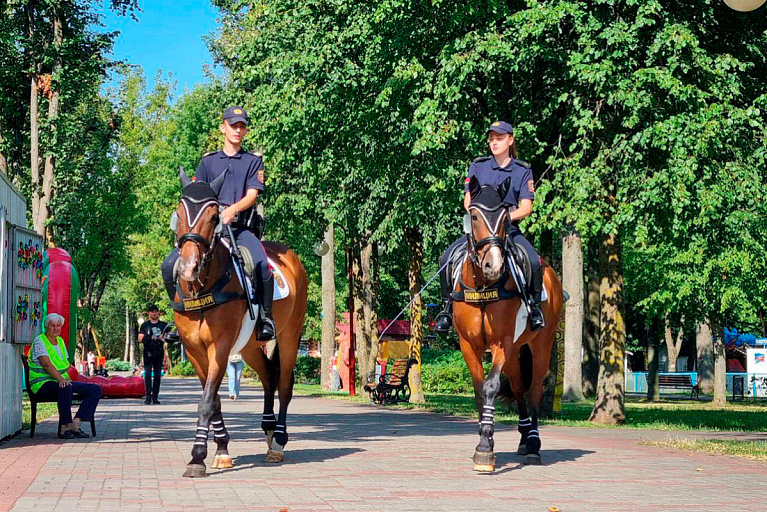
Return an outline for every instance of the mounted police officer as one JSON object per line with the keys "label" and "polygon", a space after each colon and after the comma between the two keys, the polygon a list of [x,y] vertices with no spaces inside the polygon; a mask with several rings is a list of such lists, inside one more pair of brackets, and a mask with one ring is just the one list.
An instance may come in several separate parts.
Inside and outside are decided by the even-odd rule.
{"label": "mounted police officer", "polygon": [[[254,263],[253,286],[258,295],[257,299],[260,305],[259,331],[257,337],[259,341],[269,341],[275,337],[275,327],[272,315],[272,307],[274,288],[274,281],[263,246],[252,230],[256,223],[255,205],[259,194],[264,191],[264,167],[261,153],[242,150],[242,141],[248,132],[248,115],[242,107],[230,107],[224,111],[220,130],[224,137],[224,145],[222,150],[205,154],[201,160],[194,180],[209,183],[225,173],[225,177],[217,199],[224,208],[220,215],[222,224],[231,224],[238,246],[247,248],[251,255]],[[168,293],[173,301],[176,293],[175,277],[172,272],[179,253],[175,248],[162,265],[163,279]]]}
{"label": "mounted police officer", "polygon": [[[531,214],[534,197],[534,180],[529,164],[517,159],[515,140],[513,136],[513,128],[508,122],[498,121],[491,124],[488,130],[488,145],[493,155],[476,159],[471,165],[466,179],[463,206],[468,211],[471,200],[469,192],[469,181],[475,176],[481,186],[491,186],[498,188],[506,179],[511,178],[508,191],[502,201],[509,210],[510,223],[507,227],[507,239],[523,247],[529,259],[531,267],[531,282],[529,287],[530,329],[535,332],[546,325],[540,306],[543,284],[543,269],[541,259],[531,244],[523,235],[518,225],[520,221]],[[467,241],[466,236],[462,236],[451,245],[440,257],[440,274],[441,290],[445,305],[443,310],[438,316],[435,331],[446,334],[452,325],[452,302],[450,296],[452,289],[445,263],[456,248]]]}

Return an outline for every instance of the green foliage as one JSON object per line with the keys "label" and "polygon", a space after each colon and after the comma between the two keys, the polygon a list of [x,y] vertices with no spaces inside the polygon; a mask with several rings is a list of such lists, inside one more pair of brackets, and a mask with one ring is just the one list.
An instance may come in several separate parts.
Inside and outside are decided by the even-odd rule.
{"label": "green foliage", "polygon": [[106,369],[109,371],[130,371],[131,367],[130,362],[119,359],[111,359],[106,362]]}
{"label": "green foliage", "polygon": [[193,377],[197,376],[196,370],[194,368],[191,362],[187,361],[186,362],[180,363],[174,366],[171,370],[170,375],[173,376],[189,377]]}
{"label": "green foliage", "polygon": [[299,356],[296,361],[294,373],[297,383],[314,384],[320,382],[320,375],[321,359],[319,358],[307,356]]}
{"label": "green foliage", "polygon": [[[471,375],[460,351],[454,350],[423,350],[422,355],[422,363],[421,368],[423,389],[427,392],[448,394],[455,393],[473,393]],[[490,364],[485,362],[485,372],[489,371]]]}

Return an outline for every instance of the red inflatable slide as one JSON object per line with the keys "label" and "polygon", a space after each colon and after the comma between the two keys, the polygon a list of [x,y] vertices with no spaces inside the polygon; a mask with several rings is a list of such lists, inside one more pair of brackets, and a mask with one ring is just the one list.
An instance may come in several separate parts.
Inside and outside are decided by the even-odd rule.
{"label": "red inflatable slide", "polygon": [[[66,251],[60,248],[49,248],[45,253],[43,264],[43,316],[53,312],[65,317],[65,326],[61,334],[68,348],[70,362],[74,361],[74,354],[77,325],[77,300],[79,296],[79,278],[70,256]],[[142,397],[145,393],[144,379],[138,376],[126,377],[117,376],[107,377],[96,376],[88,377],[79,373],[74,367],[70,367],[69,372],[70,378],[74,381],[91,383],[101,386],[104,397],[119,398]]]}
{"label": "red inflatable slide", "polygon": [[136,376],[127,377],[117,376],[104,377],[98,376],[87,377],[81,374],[74,368],[70,366],[69,375],[71,380],[99,385],[102,389],[102,396],[112,398],[139,398],[145,396],[145,384],[143,378]]}

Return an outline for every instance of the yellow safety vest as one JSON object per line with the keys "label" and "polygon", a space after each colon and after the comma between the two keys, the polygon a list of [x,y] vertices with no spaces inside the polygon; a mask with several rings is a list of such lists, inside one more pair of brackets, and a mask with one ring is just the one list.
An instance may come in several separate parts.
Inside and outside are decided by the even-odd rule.
{"label": "yellow safety vest", "polygon": [[[45,334],[40,334],[39,336],[45,346],[47,354],[52,364],[59,372],[64,379],[69,380],[68,370],[70,365],[67,359],[61,356],[58,350],[55,349],[48,339]],[[29,376],[30,386],[33,393],[37,393],[41,386],[48,381],[55,381],[57,380],[50,376],[40,364],[33,360],[29,360]],[[60,337],[56,337],[60,347],[64,347],[64,340]]]}

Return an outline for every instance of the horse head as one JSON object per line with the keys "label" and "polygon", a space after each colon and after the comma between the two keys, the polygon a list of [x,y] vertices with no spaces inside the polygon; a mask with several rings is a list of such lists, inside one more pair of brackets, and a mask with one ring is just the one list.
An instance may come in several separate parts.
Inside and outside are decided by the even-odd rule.
{"label": "horse head", "polygon": [[471,262],[479,268],[486,282],[492,283],[501,278],[505,264],[505,247],[506,225],[509,215],[502,199],[506,194],[510,185],[510,177],[498,188],[487,186],[481,186],[476,177],[472,177],[469,184],[469,190],[471,199],[469,210],[471,228],[468,234]]}
{"label": "horse head", "polygon": [[198,280],[201,271],[210,260],[223,227],[220,221],[218,196],[225,177],[224,172],[211,183],[193,181],[188,178],[184,170],[180,167],[180,179],[182,186],[182,198],[175,214],[176,231],[176,242],[179,252],[179,275],[182,280],[190,282]]}

